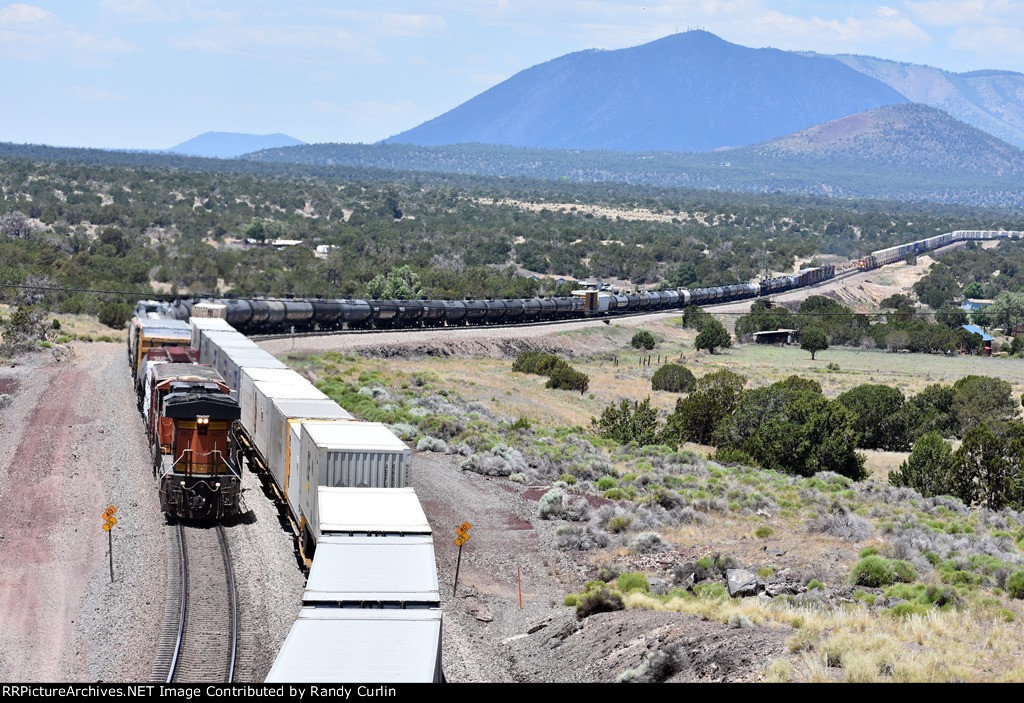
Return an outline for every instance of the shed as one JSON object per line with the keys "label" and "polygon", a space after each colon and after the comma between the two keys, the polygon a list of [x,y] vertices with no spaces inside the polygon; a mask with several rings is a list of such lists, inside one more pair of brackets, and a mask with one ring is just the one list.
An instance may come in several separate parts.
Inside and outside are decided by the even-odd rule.
{"label": "shed", "polygon": [[783,345],[795,343],[796,329],[778,329],[776,330],[768,330],[752,333],[754,341],[759,344],[779,344]]}
{"label": "shed", "polygon": [[982,354],[986,356],[991,356],[992,352],[992,343],[995,339],[979,327],[980,326],[970,324],[972,325],[962,325],[962,328],[967,332],[978,335],[982,338]]}

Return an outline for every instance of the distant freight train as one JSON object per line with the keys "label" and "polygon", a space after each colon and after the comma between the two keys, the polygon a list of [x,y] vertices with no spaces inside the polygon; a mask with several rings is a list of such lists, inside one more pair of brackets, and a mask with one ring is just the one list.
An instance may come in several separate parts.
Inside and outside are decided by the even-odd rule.
{"label": "distant freight train", "polygon": [[[692,305],[709,305],[775,294],[816,284],[834,278],[836,271],[833,265],[802,269],[795,273],[750,283],[702,288],[639,292],[577,291],[570,296],[543,298],[487,300],[278,299],[179,300],[167,305],[153,302],[140,303],[140,318],[149,310],[154,317],[170,317],[184,320],[194,316],[220,317],[245,334],[269,334],[287,332],[350,329],[380,329],[528,323],[679,309]],[[921,253],[964,240],[1020,238],[1024,231],[969,230],[952,232],[878,251],[854,262],[854,269],[869,270],[904,258],[909,254]],[[205,303],[193,313],[194,306],[200,302]]]}

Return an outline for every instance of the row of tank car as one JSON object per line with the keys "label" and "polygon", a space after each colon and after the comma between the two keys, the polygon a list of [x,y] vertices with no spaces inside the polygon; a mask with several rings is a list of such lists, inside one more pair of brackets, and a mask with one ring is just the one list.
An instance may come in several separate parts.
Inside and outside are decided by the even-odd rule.
{"label": "row of tank car", "polygon": [[301,554],[308,560],[310,570],[299,613],[267,677],[270,682],[321,681],[440,682],[442,618],[432,532],[415,493],[411,487],[411,450],[383,424],[358,421],[297,373],[283,365],[221,319],[194,317],[190,321],[199,358],[225,377],[241,408],[236,435],[241,457],[264,477],[277,495],[297,535]]}
{"label": "row of tank car", "polygon": [[222,319],[237,329],[248,333],[375,328],[379,329],[525,323],[679,309],[692,305],[716,304],[783,291],[824,281],[834,276],[834,266],[829,265],[801,270],[793,274],[757,282],[695,289],[676,289],[661,291],[624,292],[577,290],[570,296],[546,298],[459,301],[447,300],[279,299],[226,299],[204,302],[179,300],[168,306],[152,303],[168,316],[183,319],[208,316]]}
{"label": "row of tank car", "polygon": [[[627,292],[579,290],[568,296],[542,298],[486,300],[439,300],[295,299],[226,299],[205,302],[203,313],[193,313],[197,300],[180,300],[167,305],[152,303],[163,316],[186,320],[199,314],[220,317],[240,331],[252,334],[315,330],[428,327],[526,323],[685,308],[690,305],[708,305],[762,296],[819,283],[834,277],[835,266],[826,265],[756,282],[692,289]],[[895,262],[908,255],[932,250],[957,241],[1021,237],[1022,232],[994,230],[960,230],[877,251],[856,261],[855,267],[864,270]]]}

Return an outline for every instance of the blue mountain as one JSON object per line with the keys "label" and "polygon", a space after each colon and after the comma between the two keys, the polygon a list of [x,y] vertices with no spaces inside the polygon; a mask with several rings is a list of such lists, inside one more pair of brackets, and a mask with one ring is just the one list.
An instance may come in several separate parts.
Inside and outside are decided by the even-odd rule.
{"label": "blue mountain", "polygon": [[904,96],[883,82],[828,57],[803,55],[772,49],[753,49],[730,43],[701,30],[676,34],[636,47],[612,51],[588,50],[565,55],[521,72],[442,115],[384,141],[429,146],[471,142],[529,147],[598,149],[626,151],[662,150],[701,151],[752,144],[884,105],[908,102]]}
{"label": "blue mountain", "polygon": [[287,135],[278,133],[266,135],[261,135],[227,132],[206,132],[170,148],[168,152],[182,155],[219,158],[233,158],[259,150],[300,145],[306,143]]}

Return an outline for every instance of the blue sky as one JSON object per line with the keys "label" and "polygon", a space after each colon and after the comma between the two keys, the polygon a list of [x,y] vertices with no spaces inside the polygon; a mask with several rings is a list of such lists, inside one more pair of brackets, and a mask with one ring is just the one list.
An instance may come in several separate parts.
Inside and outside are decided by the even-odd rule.
{"label": "blue sky", "polygon": [[865,54],[959,71],[990,68],[1024,71],[1024,3],[1019,0],[892,0],[885,2],[790,0],[481,0],[410,2],[391,0],[39,0],[13,3],[0,0],[0,55],[5,69],[0,81],[6,103],[0,115],[0,141],[125,148],[164,148],[209,130],[261,133],[283,132],[306,141],[373,142],[416,125],[451,108],[525,68],[579,49],[622,49],[696,26],[745,46]]}

